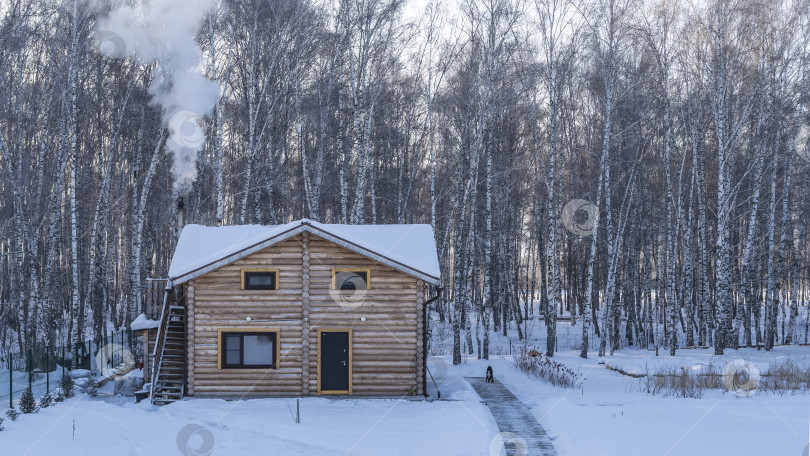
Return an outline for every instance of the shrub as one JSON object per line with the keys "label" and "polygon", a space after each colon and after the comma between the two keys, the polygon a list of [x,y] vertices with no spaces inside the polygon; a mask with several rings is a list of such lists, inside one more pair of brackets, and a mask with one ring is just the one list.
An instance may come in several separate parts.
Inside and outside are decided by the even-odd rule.
{"label": "shrub", "polygon": [[[735,360],[722,366],[713,364],[703,365],[698,369],[673,366],[663,366],[651,371],[646,368],[644,377],[640,379],[641,390],[653,395],[692,398],[701,398],[705,389],[721,389],[747,396],[757,391],[762,391],[783,394],[790,392],[805,392],[810,390],[810,365],[800,365],[791,358],[771,363],[766,372],[761,372],[751,363],[743,362],[735,369],[729,371],[728,367],[741,360]],[[744,388],[737,389],[737,384],[746,384]],[[729,372],[733,374],[735,378],[729,378]]]}
{"label": "shrub", "polygon": [[528,375],[545,381],[555,386],[567,388],[576,388],[582,385],[584,378],[581,374],[574,371],[565,365],[544,355],[534,348],[528,346],[523,348],[514,358],[513,365]]}
{"label": "shrub", "polygon": [[39,405],[41,408],[46,408],[54,404],[54,399],[52,395],[50,393],[46,393],[46,394],[42,396],[40,400]]}
{"label": "shrub", "polygon": [[664,366],[653,372],[649,372],[642,379],[642,390],[652,395],[660,395],[666,397],[699,398],[703,397],[704,385],[698,378],[699,374],[693,370],[681,367],[669,366]]}
{"label": "shrub", "polygon": [[653,395],[660,395],[666,397],[695,398],[701,398],[706,389],[726,389],[725,381],[725,367],[712,363],[704,365],[698,365],[689,367],[677,366],[661,366],[651,371],[646,367],[644,376],[641,380],[641,390]]}
{"label": "shrub", "polygon": [[777,361],[770,365],[767,371],[760,376],[757,388],[761,390],[781,394],[789,392],[800,392],[810,390],[810,367],[806,364],[801,366],[791,359],[787,359]]}
{"label": "shrub", "polygon": [[20,400],[19,407],[21,412],[25,414],[37,412],[38,408],[31,389],[27,388],[23,393]]}
{"label": "shrub", "polygon": [[4,428],[2,424],[4,420],[1,416],[0,419],[0,430],[1,432]]}
{"label": "shrub", "polygon": [[7,409],[5,413],[5,414],[10,420],[15,421],[16,421],[19,416],[19,412],[14,408],[12,407],[8,409]]}
{"label": "shrub", "polygon": [[61,395],[65,398],[70,398],[74,396],[74,390],[75,383],[69,372],[66,371],[61,377],[59,383],[61,390]]}

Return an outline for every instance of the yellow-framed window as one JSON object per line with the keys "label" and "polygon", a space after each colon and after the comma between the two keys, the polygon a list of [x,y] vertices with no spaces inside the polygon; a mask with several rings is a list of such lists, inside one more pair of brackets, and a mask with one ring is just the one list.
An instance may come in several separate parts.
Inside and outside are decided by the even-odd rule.
{"label": "yellow-framed window", "polygon": [[346,290],[371,289],[371,273],[370,268],[332,268],[332,272],[331,289],[336,290]]}
{"label": "yellow-framed window", "polygon": [[218,330],[218,369],[229,369],[233,368],[250,369],[278,369],[280,358],[280,330],[267,328],[228,328]]}
{"label": "yellow-framed window", "polygon": [[279,290],[280,269],[276,268],[246,268],[241,270],[241,289],[246,290]]}

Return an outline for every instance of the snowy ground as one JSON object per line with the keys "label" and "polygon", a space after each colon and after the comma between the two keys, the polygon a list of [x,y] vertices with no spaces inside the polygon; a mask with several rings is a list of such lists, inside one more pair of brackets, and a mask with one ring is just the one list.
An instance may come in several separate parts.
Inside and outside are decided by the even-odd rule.
{"label": "snowy ground", "polygon": [[[708,390],[701,399],[658,398],[639,391],[639,381],[606,369],[595,357],[584,361],[573,351],[558,354],[556,358],[587,377],[581,390],[563,390],[529,378],[511,366],[508,354],[489,361],[470,360],[458,366],[452,366],[450,356],[432,357],[429,364],[442,394],[442,401],[303,398],[301,405],[301,424],[293,423],[294,399],[266,399],[233,401],[192,399],[159,408],[144,402],[137,404],[130,398],[81,396],[10,423],[7,419],[0,440],[3,454],[36,455],[99,453],[112,454],[207,454],[178,451],[178,438],[183,449],[204,450],[210,441],[212,454],[245,454],[260,449],[283,455],[320,455],[343,454],[370,455],[490,455],[492,442],[498,432],[493,420],[463,377],[482,375],[487,365],[493,365],[496,377],[530,407],[561,455],[666,455],[735,454],[802,455],[809,443],[810,395],[755,394],[750,397]],[[625,367],[655,363],[719,363],[743,357],[761,366],[772,356],[790,356],[796,359],[810,359],[810,349],[802,347],[780,347],[770,354],[755,350],[730,351],[723,359],[712,357],[709,350],[693,351],[687,356],[655,358],[653,352],[637,351],[612,357]]]}
{"label": "snowy ground", "polygon": [[304,398],[300,407],[301,424],[295,424],[292,417],[295,406],[295,399],[264,399],[233,401],[192,399],[161,407],[151,406],[146,400],[136,405],[132,398],[110,397],[90,398],[84,395],[30,415],[23,415],[15,422],[5,421],[6,430],[0,433],[0,453],[11,455],[49,455],[122,454],[135,455],[208,454],[235,455],[248,454],[317,455],[351,454],[356,455],[488,455],[490,443],[499,432],[487,408],[476,400],[431,402],[402,399],[344,399]]}
{"label": "snowy ground", "polygon": [[[508,356],[486,362],[474,361],[447,369],[447,377],[438,386],[442,393],[461,399],[469,399],[467,392],[456,393],[459,375],[482,375],[486,365],[492,365],[496,376],[522,401],[528,405],[548,433],[560,455],[624,455],[628,456],[729,454],[740,455],[807,455],[810,419],[810,395],[775,395],[755,392],[750,398],[708,389],[701,399],[688,399],[653,397],[639,390],[640,381],[606,369],[595,357],[586,360],[579,357],[576,351],[558,353],[555,358],[587,377],[582,388],[577,390],[563,390],[529,378],[510,365]],[[690,351],[689,356],[655,357],[653,352],[633,351],[613,357],[614,361],[620,358],[624,366],[664,363],[722,363],[735,359],[746,359],[758,366],[766,365],[770,356],[790,356],[796,359],[810,359],[810,347],[779,347],[770,354],[753,349],[729,350],[723,358],[712,357],[710,350]]]}
{"label": "snowy ground", "polygon": [[[6,429],[0,433],[0,454],[18,455],[143,454],[196,454],[233,455],[253,453],[288,455],[498,455],[497,425],[463,376],[483,376],[487,365],[493,365],[495,376],[532,410],[561,455],[686,455],[721,454],[806,456],[810,437],[810,394],[767,394],[755,390],[751,398],[716,390],[706,390],[701,400],[652,396],[640,390],[641,381],[604,368],[595,355],[585,361],[573,350],[560,351],[555,358],[585,376],[582,388],[574,390],[556,388],[531,378],[511,366],[510,339],[492,334],[494,358],[486,362],[467,355],[463,364],[453,367],[450,355],[430,357],[428,364],[442,394],[442,400],[304,398],[301,402],[301,424],[293,422],[295,399],[265,399],[238,401],[191,399],[160,408],[144,402],[135,405],[133,398],[110,397],[111,382],[96,399],[82,396],[4,424]],[[606,364],[636,373],[661,366],[723,365],[737,359],[746,359],[765,372],[769,364],[786,356],[801,363],[810,363],[810,347],[777,347],[771,352],[753,349],[728,350],[724,357],[714,357],[709,349],[678,350],[677,357],[657,356],[650,350],[624,350],[606,358]],[[435,395],[433,384],[429,380],[429,390]]]}
{"label": "snowy ground", "polygon": [[[512,330],[508,337],[492,332],[490,353],[498,354],[490,362],[477,361],[474,355],[463,354],[465,362],[459,366],[448,366],[452,358],[448,355],[433,357],[429,364],[430,370],[446,371],[439,386],[443,398],[455,394],[460,377],[470,375],[482,376],[487,365],[492,365],[496,375],[518,398],[531,407],[538,420],[548,433],[560,455],[682,455],[691,456],[711,454],[808,456],[810,444],[810,394],[767,394],[754,390],[750,398],[715,390],[706,390],[700,399],[666,398],[650,395],[640,390],[641,381],[607,369],[599,361],[595,350],[599,339],[591,334],[591,352],[589,360],[578,357],[582,327],[560,322],[557,327],[557,345],[560,350],[554,358],[586,377],[580,390],[563,390],[530,378],[511,366],[511,352],[518,350],[521,343]],[[722,369],[727,363],[741,359],[750,362],[764,373],[772,362],[789,358],[804,366],[810,365],[810,346],[779,346],[769,352],[752,348],[726,351],[723,357],[713,356],[713,349],[679,349],[673,358],[662,349],[657,357],[652,350],[633,348],[625,349],[605,358],[606,364],[630,372],[640,373],[666,366],[694,368],[711,364]],[[526,325],[529,343],[545,351],[546,341],[544,323],[533,320]],[[452,345],[446,338],[433,345],[433,351],[449,350]],[[467,393],[460,393],[461,398],[467,398]]]}

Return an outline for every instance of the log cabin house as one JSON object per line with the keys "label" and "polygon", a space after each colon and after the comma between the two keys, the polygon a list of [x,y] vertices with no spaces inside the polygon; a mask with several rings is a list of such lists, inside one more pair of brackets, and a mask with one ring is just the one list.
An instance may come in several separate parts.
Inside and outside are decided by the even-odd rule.
{"label": "log cabin house", "polygon": [[433,231],[429,225],[346,225],[324,224],[304,219],[283,225],[208,227],[190,224],[182,229],[172,261],[156,341],[152,350],[151,401],[163,405],[185,396],[231,398],[322,395],[387,396],[418,395],[425,394],[426,306],[439,289],[440,273]]}

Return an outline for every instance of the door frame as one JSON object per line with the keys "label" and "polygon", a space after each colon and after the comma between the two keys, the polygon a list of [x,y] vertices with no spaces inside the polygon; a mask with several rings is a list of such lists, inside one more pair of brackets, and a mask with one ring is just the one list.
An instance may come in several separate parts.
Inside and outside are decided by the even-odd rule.
{"label": "door frame", "polygon": [[[353,375],[352,360],[353,353],[352,346],[353,345],[352,338],[353,336],[352,329],[344,328],[337,329],[317,329],[317,394],[344,394],[353,395],[353,383],[352,379]],[[339,332],[348,333],[348,390],[322,390],[321,385],[321,334],[330,332],[339,333]]]}

